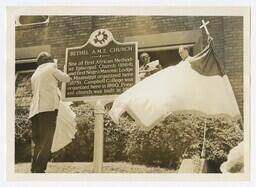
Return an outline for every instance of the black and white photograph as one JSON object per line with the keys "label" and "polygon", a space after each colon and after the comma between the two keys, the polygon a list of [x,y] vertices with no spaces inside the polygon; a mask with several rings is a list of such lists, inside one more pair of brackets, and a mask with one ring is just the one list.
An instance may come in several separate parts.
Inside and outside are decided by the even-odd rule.
{"label": "black and white photograph", "polygon": [[249,155],[249,65],[250,61],[249,54],[249,8],[184,8],[183,14],[170,8],[157,8],[143,12],[143,7],[131,11],[127,8],[119,9],[113,8],[106,12],[88,8],[83,11],[72,7],[70,12],[62,6],[55,15],[51,8],[36,12],[27,7],[9,7],[7,14],[14,28],[8,35],[12,38],[6,52],[14,56],[9,63],[12,71],[7,71],[10,77],[9,83],[15,94],[8,96],[10,103],[9,118],[7,132],[11,133],[8,137],[8,159],[13,163],[8,170],[13,176],[23,174],[30,177],[45,176],[49,174],[72,174],[81,176],[81,174],[116,174],[121,175],[134,174],[138,177],[143,174],[162,176],[181,179],[186,174],[193,178],[211,174],[209,178],[216,177],[232,180],[248,180],[250,164]]}

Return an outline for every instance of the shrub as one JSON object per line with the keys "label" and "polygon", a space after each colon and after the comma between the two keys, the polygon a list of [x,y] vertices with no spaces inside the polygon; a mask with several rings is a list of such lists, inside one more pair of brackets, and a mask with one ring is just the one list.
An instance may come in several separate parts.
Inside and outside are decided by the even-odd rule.
{"label": "shrub", "polygon": [[206,148],[207,152],[206,159],[219,164],[225,160],[230,149],[242,141],[243,134],[236,123],[228,123],[225,119],[220,117],[212,118],[206,118],[191,114],[171,114],[163,121],[158,125],[149,131],[143,131],[135,127],[129,134],[125,151],[127,153],[129,161],[138,164],[155,165],[165,167],[178,167],[183,158],[192,158],[193,155],[200,155],[203,139],[204,125],[205,121],[207,125],[206,144]]}
{"label": "shrub", "polygon": [[197,121],[201,123],[193,123],[193,128],[200,129],[200,133],[196,130],[197,136],[200,136],[200,139],[195,139],[191,145],[186,151],[183,156],[185,158],[190,158],[194,155],[199,155],[199,150],[201,153],[202,142],[203,138],[203,134],[202,123],[204,126],[204,121],[206,121],[206,139],[205,143],[206,151],[206,159],[218,165],[225,161],[230,150],[243,140],[243,131],[239,128],[240,126],[239,121],[234,120],[230,121],[222,117],[216,117],[212,118],[199,118]]}
{"label": "shrub", "polygon": [[[193,114],[185,113],[183,114],[172,114],[170,115],[150,131],[144,131],[138,128],[132,119],[127,115],[122,115],[119,126],[113,122],[107,114],[104,114],[104,162],[112,161],[128,161],[137,164],[142,164],[154,166],[177,168],[183,158],[191,158],[195,155],[200,155],[203,141],[204,123],[207,127],[206,140],[206,159],[218,165],[226,160],[227,155],[230,149],[237,145],[243,138],[243,132],[240,130],[238,121],[229,122],[225,119],[221,117],[214,117],[208,118]],[[92,105],[81,103],[72,105],[72,109],[76,113],[77,127],[77,132],[74,139],[68,146],[53,154],[53,161],[82,162],[89,162],[93,160],[94,136],[94,118]],[[27,120],[28,114],[28,109],[16,107],[15,134],[15,162],[29,162],[31,158],[31,123]]]}
{"label": "shrub", "polygon": [[28,109],[27,109],[23,107],[17,107],[16,105],[15,116],[15,163],[20,162],[29,162],[31,159],[31,140],[32,134],[31,127],[31,123],[28,119]]}
{"label": "shrub", "polygon": [[[93,161],[94,137],[94,120],[93,109],[91,105],[87,104],[80,104],[76,106],[73,105],[72,109],[76,114],[77,128],[77,132],[75,138],[70,144],[61,150],[54,154],[54,161]],[[126,156],[123,151],[125,145],[126,137],[126,132],[121,125],[116,125],[110,118],[107,114],[104,114],[104,162],[115,161],[121,161],[125,160]]]}
{"label": "shrub", "polygon": [[104,117],[104,161],[106,162],[121,161],[125,161],[126,159],[126,155],[124,151],[124,148],[126,144],[127,138],[127,132],[125,128],[123,128],[122,124],[115,124],[107,114],[105,114]]}

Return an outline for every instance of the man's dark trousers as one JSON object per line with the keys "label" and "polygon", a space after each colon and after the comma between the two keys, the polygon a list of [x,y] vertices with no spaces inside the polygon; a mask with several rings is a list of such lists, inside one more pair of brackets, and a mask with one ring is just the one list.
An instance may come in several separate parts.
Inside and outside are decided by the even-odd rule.
{"label": "man's dark trousers", "polygon": [[32,173],[44,173],[47,167],[47,164],[50,158],[51,154],[51,150],[53,139],[54,134],[56,127],[57,110],[53,111],[45,112],[40,113],[31,118],[32,124],[32,139],[35,145],[32,159],[31,170]]}

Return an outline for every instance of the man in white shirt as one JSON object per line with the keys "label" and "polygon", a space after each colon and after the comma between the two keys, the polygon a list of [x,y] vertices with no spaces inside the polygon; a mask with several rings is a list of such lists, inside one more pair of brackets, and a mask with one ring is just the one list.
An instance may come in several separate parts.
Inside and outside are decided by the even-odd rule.
{"label": "man in white shirt", "polygon": [[191,58],[189,54],[189,48],[188,48],[184,46],[180,46],[179,49],[179,54],[182,59],[182,61],[186,60],[187,58]]}
{"label": "man in white shirt", "polygon": [[[149,64],[151,63],[149,54],[145,52],[143,52],[140,56],[140,62],[142,65],[139,69],[139,76],[141,80],[160,70],[162,69],[161,63],[160,65],[158,60],[157,59],[158,64],[155,66],[153,70],[150,68]],[[154,62],[156,62],[155,60]]]}
{"label": "man in white shirt", "polygon": [[69,82],[70,78],[67,74],[57,69],[57,64],[53,60],[52,56],[46,52],[41,52],[37,58],[37,62],[38,66],[31,78],[31,81],[33,97],[31,102],[30,109],[29,118],[32,122],[32,139],[35,144],[32,161],[31,170],[32,173],[44,173],[47,167],[47,164],[50,158],[51,153],[50,152],[52,144],[54,134],[56,126],[56,118],[57,116],[60,98],[60,92],[58,86],[58,82]]}

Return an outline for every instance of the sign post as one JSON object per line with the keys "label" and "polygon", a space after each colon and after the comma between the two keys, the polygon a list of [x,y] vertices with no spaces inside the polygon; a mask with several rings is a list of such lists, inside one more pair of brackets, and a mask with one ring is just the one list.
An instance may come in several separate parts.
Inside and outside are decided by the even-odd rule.
{"label": "sign post", "polygon": [[93,166],[93,171],[98,173],[102,172],[103,161],[104,141],[103,143],[104,137],[104,107],[103,103],[99,100],[98,100],[95,105],[94,111],[95,117],[95,123],[94,142],[94,147]]}
{"label": "sign post", "polygon": [[62,87],[62,94],[65,101],[81,101],[94,103],[95,124],[94,147],[94,161],[93,168],[94,172],[102,172],[103,159],[104,127],[104,104],[111,102],[120,94],[135,84],[138,80],[137,46],[136,42],[119,43],[113,37],[111,32],[105,29],[98,29],[92,33],[87,43],[82,46],[69,48],[66,49],[65,72],[71,77],[71,81],[68,83],[64,83]]}

